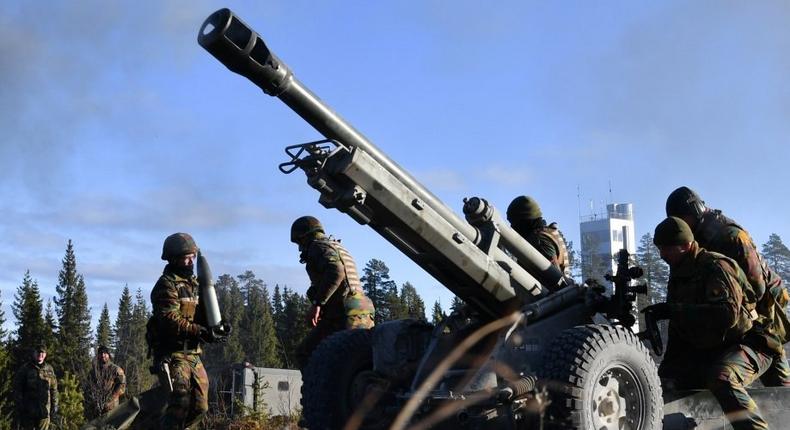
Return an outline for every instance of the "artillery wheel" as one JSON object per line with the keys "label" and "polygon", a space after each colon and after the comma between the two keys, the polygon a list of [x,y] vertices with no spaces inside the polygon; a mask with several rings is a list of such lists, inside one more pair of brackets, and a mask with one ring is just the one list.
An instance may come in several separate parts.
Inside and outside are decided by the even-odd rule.
{"label": "artillery wheel", "polygon": [[586,325],[566,330],[552,342],[545,352],[543,375],[547,379],[552,401],[547,422],[549,428],[570,428],[584,430],[649,430],[660,429],[663,412],[663,402],[657,368],[648,351],[636,335],[622,327],[602,325]]}
{"label": "artillery wheel", "polygon": [[351,427],[369,430],[386,429],[393,416],[388,416],[382,408],[381,398],[387,395],[388,381],[373,371],[371,331],[362,329],[339,331],[321,342],[312,355],[303,373],[302,402],[304,418],[310,430],[334,429],[343,429],[350,420],[359,420],[360,425]]}

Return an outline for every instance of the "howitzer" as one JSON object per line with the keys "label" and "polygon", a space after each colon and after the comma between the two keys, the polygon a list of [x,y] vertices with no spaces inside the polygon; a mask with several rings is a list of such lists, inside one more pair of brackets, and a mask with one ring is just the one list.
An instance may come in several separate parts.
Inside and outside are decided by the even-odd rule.
{"label": "howitzer", "polygon": [[[279,98],[326,138],[285,148],[289,159],[278,167],[286,174],[301,168],[310,186],[320,192],[319,202],[325,207],[338,209],[381,235],[468,304],[435,327],[414,320],[389,321],[369,330],[351,330],[338,333],[321,343],[303,372],[303,410],[310,429],[337,428],[496,428],[657,429],[679,429],[692,428],[694,421],[709,429],[723,427],[726,419],[708,393],[673,393],[665,397],[669,402],[662,411],[662,393],[655,365],[646,347],[631,330],[634,325],[633,302],[646,288],[631,282],[641,276],[641,268],[630,266],[628,251],[619,252],[617,272],[608,278],[615,286],[612,298],[567,278],[503,221],[492,204],[479,197],[464,198],[463,220],[296,79],[291,70],[268,48],[259,35],[226,8],[211,15],[199,30],[198,42],[229,69],[249,79],[269,95]],[[752,391],[769,423],[780,429],[790,418],[787,408],[770,402],[788,396],[772,388]],[[646,335],[659,353],[661,342],[656,323],[648,314]]]}
{"label": "howitzer", "polygon": [[[320,193],[319,202],[325,207],[338,209],[364,225],[368,225],[468,304],[436,327],[406,320],[383,323],[371,330],[353,330],[339,333],[320,344],[303,373],[303,412],[310,428],[341,428],[349,421],[366,428],[404,428],[410,421],[427,427],[514,428],[537,428],[544,422],[602,428],[653,429],[660,423],[660,389],[655,367],[645,347],[627,327],[608,323],[607,316],[623,322],[627,315],[612,315],[622,307],[605,306],[606,316],[597,307],[608,300],[582,285],[577,285],[502,220],[494,206],[480,196],[464,199],[462,219],[302,84],[251,28],[226,8],[209,16],[199,31],[198,42],[229,69],[249,79],[269,95],[277,97],[323,135],[325,139],[286,147],[287,160],[278,167],[286,174],[301,168],[309,185]],[[604,324],[592,324],[595,317]]]}

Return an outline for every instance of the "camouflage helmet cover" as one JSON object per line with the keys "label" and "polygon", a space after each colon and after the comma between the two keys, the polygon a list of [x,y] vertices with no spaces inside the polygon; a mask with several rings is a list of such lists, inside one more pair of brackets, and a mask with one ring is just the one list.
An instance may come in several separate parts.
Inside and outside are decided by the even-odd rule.
{"label": "camouflage helmet cover", "polygon": [[657,225],[655,229],[653,242],[657,246],[675,246],[688,244],[694,241],[694,237],[688,224],[680,218],[672,216],[670,216]]}
{"label": "camouflage helmet cover", "polygon": [[303,216],[296,219],[291,226],[290,241],[297,244],[301,238],[311,233],[318,232],[324,232],[323,226],[318,219],[312,216]]}
{"label": "camouflage helmet cover", "polygon": [[166,238],[163,245],[163,249],[161,259],[166,260],[192,253],[197,253],[198,248],[193,238],[188,233],[174,233]]}
{"label": "camouflage helmet cover", "polygon": [[506,214],[508,221],[511,223],[521,220],[531,220],[541,218],[542,214],[541,210],[537,202],[531,197],[522,195],[515,198],[510,204],[507,209]]}
{"label": "camouflage helmet cover", "polygon": [[676,216],[674,217],[692,216],[697,219],[706,211],[705,203],[696,192],[685,186],[681,186],[673,191],[668,197],[666,203],[666,216]]}

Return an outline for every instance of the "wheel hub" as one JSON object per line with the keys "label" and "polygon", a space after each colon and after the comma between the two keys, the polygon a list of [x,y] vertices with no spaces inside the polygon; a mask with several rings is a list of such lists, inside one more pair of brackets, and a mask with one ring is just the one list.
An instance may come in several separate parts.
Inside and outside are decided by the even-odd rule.
{"label": "wheel hub", "polygon": [[627,422],[626,415],[628,405],[626,397],[630,397],[625,392],[630,381],[622,381],[624,375],[610,370],[602,375],[597,381],[593,394],[592,403],[592,418],[595,430],[624,430],[632,427],[624,427]]}

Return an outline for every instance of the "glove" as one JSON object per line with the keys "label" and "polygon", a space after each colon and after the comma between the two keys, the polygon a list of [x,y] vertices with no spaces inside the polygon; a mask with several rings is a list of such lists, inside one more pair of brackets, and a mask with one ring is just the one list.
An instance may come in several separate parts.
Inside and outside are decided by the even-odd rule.
{"label": "glove", "polygon": [[57,404],[52,406],[50,413],[51,418],[56,422],[59,417],[59,407]]}
{"label": "glove", "polygon": [[213,343],[215,339],[214,340],[214,335],[213,331],[204,326],[200,326],[199,331],[198,337],[201,342],[206,343]]}
{"label": "glove", "polygon": [[646,313],[650,312],[655,320],[666,320],[670,319],[671,315],[671,308],[670,304],[666,303],[658,303],[644,308],[639,312]]}

